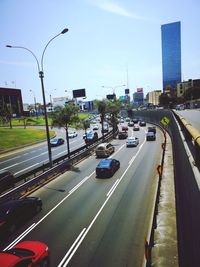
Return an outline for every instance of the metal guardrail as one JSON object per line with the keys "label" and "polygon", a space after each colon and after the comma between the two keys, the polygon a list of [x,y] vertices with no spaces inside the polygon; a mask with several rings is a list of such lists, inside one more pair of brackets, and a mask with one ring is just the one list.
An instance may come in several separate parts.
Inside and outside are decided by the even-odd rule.
{"label": "metal guardrail", "polygon": [[18,198],[25,193],[26,193],[39,185],[44,183],[53,178],[59,174],[66,171],[67,170],[74,164],[89,155],[90,155],[97,145],[103,141],[107,141],[113,138],[113,132],[111,131],[101,137],[95,142],[91,144],[88,144],[73,151],[68,155],[68,154],[60,157],[52,161],[54,166],[51,168],[49,167],[49,163],[43,165],[31,171],[24,174],[19,177],[18,178],[19,181],[24,180],[24,183],[1,195],[0,198],[0,203],[12,198]]}
{"label": "metal guardrail", "polygon": [[200,171],[200,132],[195,128],[183,117],[179,115],[175,112],[173,112],[180,126],[185,138],[186,142],[189,144],[191,152],[192,152],[195,162],[194,162],[195,164],[198,168]]}

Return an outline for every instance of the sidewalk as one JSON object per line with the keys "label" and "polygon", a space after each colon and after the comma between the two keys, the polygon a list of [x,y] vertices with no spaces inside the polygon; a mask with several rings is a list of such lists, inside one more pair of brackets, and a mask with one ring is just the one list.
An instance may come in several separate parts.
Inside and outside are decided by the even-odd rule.
{"label": "sidewalk", "polygon": [[178,260],[178,251],[177,236],[176,213],[175,195],[174,182],[174,178],[173,157],[171,140],[168,134],[166,136],[167,138],[165,156],[164,161],[163,174],[161,184],[160,199],[159,199],[157,219],[157,226],[154,232],[154,246],[152,250],[151,258],[153,267],[179,267]]}

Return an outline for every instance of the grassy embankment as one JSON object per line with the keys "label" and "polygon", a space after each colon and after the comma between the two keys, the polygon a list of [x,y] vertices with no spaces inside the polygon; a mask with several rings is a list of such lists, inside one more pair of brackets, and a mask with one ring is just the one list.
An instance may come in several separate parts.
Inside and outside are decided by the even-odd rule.
{"label": "grassy embankment", "polygon": [[[31,126],[44,126],[45,122],[43,117],[38,117],[38,119],[36,118],[29,118],[25,121],[21,119],[12,119],[12,128],[9,128],[9,124],[4,125],[0,124],[1,125],[0,130],[0,152],[1,152],[18,147],[39,141],[46,140],[46,129],[31,128]],[[86,114],[80,114],[80,118],[83,118],[89,116]],[[54,130],[50,131],[50,135],[52,138],[55,134]],[[51,125],[51,121],[49,119],[49,125]],[[24,124],[29,127],[24,128]],[[22,128],[17,128],[17,127],[21,127]]]}

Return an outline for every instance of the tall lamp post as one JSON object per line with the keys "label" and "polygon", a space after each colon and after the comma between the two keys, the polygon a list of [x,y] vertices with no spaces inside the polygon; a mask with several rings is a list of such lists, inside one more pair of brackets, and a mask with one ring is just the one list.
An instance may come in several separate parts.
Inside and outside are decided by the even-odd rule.
{"label": "tall lamp post", "polygon": [[44,88],[44,84],[43,77],[44,79],[43,63],[44,55],[47,48],[50,43],[57,37],[62,34],[64,34],[69,31],[67,30],[69,29],[65,28],[58,34],[49,40],[44,49],[42,54],[41,61],[41,66],[39,63],[38,59],[34,53],[29,49],[25,47],[21,46],[18,46],[6,45],[6,47],[11,48],[17,48],[26,50],[32,54],[32,55],[35,59],[37,64],[39,76],[41,83],[42,93],[44,109],[45,122],[47,139],[48,150],[49,160],[50,167],[52,167],[53,166],[52,157],[51,147],[50,142],[50,138],[48,120],[46,108],[45,92]]}

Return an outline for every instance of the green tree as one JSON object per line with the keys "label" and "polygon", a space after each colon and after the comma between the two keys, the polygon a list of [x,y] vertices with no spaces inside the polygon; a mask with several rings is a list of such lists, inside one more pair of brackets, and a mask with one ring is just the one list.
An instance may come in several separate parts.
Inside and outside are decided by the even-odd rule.
{"label": "green tree", "polygon": [[73,125],[79,122],[80,120],[78,115],[79,107],[72,104],[66,104],[64,107],[58,106],[54,108],[54,110],[51,115],[52,121],[52,126],[55,126],[60,128],[62,127],[65,129],[66,133],[66,137],[68,153],[68,157],[70,157],[70,156],[69,137],[68,136],[68,127]]}
{"label": "green tree", "polygon": [[106,108],[106,104],[105,100],[100,101],[96,100],[95,103],[96,107],[97,105],[98,112],[100,115],[100,117],[101,121],[100,121],[102,129],[102,135],[104,139],[104,137],[103,124],[105,120]]}
{"label": "green tree", "polygon": [[115,135],[118,127],[118,116],[120,112],[121,108],[121,102],[117,100],[113,100],[111,101],[107,101],[106,104],[106,112],[110,114],[110,122],[112,126],[113,130],[113,136]]}

